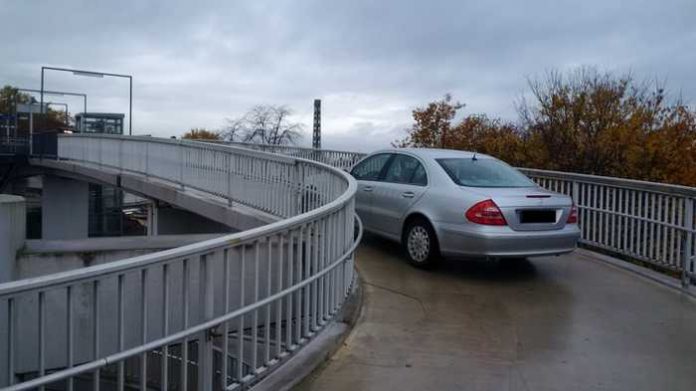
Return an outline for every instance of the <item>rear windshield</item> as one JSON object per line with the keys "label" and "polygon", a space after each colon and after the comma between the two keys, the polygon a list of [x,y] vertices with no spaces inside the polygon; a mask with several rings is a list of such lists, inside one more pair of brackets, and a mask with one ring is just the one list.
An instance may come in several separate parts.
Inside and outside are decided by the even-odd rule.
{"label": "rear windshield", "polygon": [[534,187],[535,183],[518,171],[505,163],[494,159],[486,158],[473,159],[469,158],[445,158],[441,159],[435,159],[455,183],[461,186],[480,187]]}

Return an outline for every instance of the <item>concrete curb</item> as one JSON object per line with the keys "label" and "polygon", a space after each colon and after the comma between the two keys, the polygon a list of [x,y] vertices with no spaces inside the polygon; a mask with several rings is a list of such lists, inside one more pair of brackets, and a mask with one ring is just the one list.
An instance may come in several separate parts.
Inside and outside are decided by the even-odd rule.
{"label": "concrete curb", "polygon": [[585,258],[598,262],[638,275],[638,276],[667,288],[690,298],[696,300],[696,291],[682,288],[680,281],[676,279],[650,269],[646,268],[606,255],[594,252],[590,250],[582,249],[577,249],[576,252]]}
{"label": "concrete curb", "polygon": [[291,389],[302,382],[319,368],[337,352],[345,341],[360,315],[363,302],[363,286],[356,269],[356,278],[353,292],[347,299],[342,309],[330,323],[313,339],[294,356],[276,370],[272,372],[258,383],[253,386],[253,390],[272,391],[286,391]]}

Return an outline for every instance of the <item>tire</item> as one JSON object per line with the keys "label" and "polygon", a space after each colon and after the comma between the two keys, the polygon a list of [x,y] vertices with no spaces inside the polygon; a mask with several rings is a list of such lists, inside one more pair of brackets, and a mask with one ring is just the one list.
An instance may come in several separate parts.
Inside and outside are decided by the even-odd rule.
{"label": "tire", "polygon": [[410,221],[406,227],[402,240],[402,245],[408,260],[413,266],[424,269],[430,269],[436,266],[440,259],[439,246],[436,235],[431,225],[425,220],[421,218]]}

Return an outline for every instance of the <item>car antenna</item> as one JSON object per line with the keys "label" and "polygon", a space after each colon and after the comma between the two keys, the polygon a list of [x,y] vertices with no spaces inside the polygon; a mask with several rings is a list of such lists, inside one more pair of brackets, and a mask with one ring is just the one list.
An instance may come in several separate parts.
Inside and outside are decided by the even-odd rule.
{"label": "car antenna", "polygon": [[477,156],[477,152],[474,152],[474,153],[472,157],[472,161],[476,161],[478,160],[476,154]]}

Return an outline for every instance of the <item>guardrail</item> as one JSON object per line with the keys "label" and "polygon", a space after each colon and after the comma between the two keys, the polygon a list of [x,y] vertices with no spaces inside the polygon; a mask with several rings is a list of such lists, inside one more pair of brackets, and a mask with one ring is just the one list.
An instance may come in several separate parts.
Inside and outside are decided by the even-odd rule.
{"label": "guardrail", "polygon": [[357,185],[346,173],[317,162],[225,146],[142,137],[63,135],[58,137],[58,158],[71,162],[142,175],[195,189],[280,216],[282,220],[262,227],[187,246],[97,266],[0,285],[0,369],[0,384],[10,390],[43,389],[153,388],[186,390],[241,389],[254,383],[306,344],[340,309],[353,284],[353,253],[360,238],[355,236],[354,197]]}
{"label": "guardrail", "polygon": [[693,282],[696,260],[696,188],[616,178],[532,169],[520,169],[544,188],[570,195],[577,203],[582,234],[581,243],[593,247],[609,251],[633,259],[642,261],[679,274],[685,287]]}
{"label": "guardrail", "polygon": [[307,148],[283,145],[276,145],[230,142],[217,142],[227,145],[232,145],[273,153],[277,153],[317,161],[344,170],[348,170],[367,154],[362,153],[323,149],[319,150],[311,148]]}
{"label": "guardrail", "polygon": [[[544,188],[569,195],[577,202],[582,233],[581,243],[590,247],[605,250],[632,259],[648,263],[662,269],[671,271],[680,275],[683,286],[688,286],[696,276],[696,188],[616,178],[561,172],[521,168],[519,169]],[[296,147],[234,143],[255,149],[305,157],[326,163],[342,169],[348,169],[366,155],[361,153],[336,151],[327,151]]]}
{"label": "guardrail", "polygon": [[0,155],[27,155],[29,152],[29,145],[28,138],[1,137],[0,138]]}

